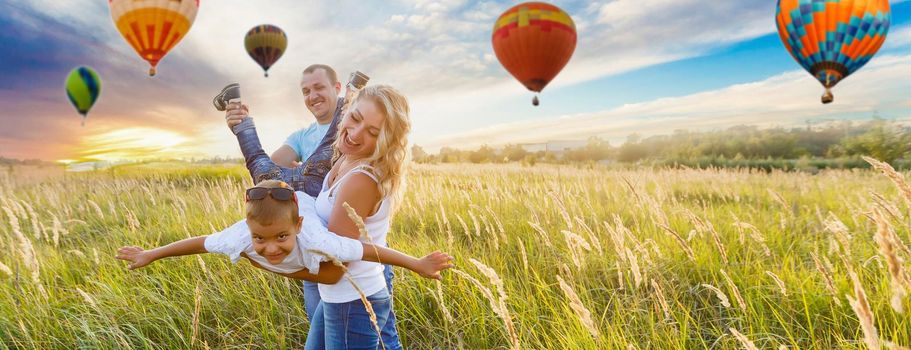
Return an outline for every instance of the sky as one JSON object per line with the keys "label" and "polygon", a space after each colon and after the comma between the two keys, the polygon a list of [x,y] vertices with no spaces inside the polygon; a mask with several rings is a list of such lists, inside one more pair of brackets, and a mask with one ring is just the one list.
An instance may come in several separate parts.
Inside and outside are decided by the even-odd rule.
{"label": "sky", "polygon": [[[583,139],[596,135],[618,144],[633,132],[642,136],[671,133],[677,129],[716,130],[738,125],[799,126],[818,121],[879,117],[903,120],[911,117],[911,1],[892,1],[893,23],[884,47],[868,65],[836,86],[834,104],[820,105],[821,86],[795,63],[780,42],[774,23],[775,0],[708,1],[704,0],[660,0],[552,1],[573,16],[579,39],[571,61],[540,95],[541,106],[531,106],[532,95],[498,63],[490,42],[493,21],[517,1],[418,0],[362,1],[262,0],[203,0],[190,32],[159,64],[157,77],[148,77],[148,68],[116,30],[105,0],[5,0],[0,5],[0,104],[5,111],[0,118],[0,157],[51,160],[140,160],[154,158],[240,157],[239,149],[220,112],[211,107],[211,99],[226,83],[239,82],[267,152],[277,149],[289,134],[315,121],[306,108],[298,86],[302,69],[313,63],[331,64],[343,78],[356,69],[371,76],[370,84],[390,84],[408,96],[413,126],[409,141],[433,152],[443,146],[468,149],[481,146]],[[278,25],[289,35],[289,49],[270,71],[269,79],[243,49],[243,38],[248,29],[260,24]],[[64,93],[63,82],[71,68],[83,65],[93,67],[103,79],[101,94],[84,125]]]}

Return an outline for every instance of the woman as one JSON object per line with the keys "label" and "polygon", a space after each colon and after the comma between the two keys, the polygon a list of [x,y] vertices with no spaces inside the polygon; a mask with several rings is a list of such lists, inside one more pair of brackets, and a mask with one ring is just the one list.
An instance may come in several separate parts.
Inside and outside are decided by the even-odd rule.
{"label": "woman", "polygon": [[[334,144],[336,160],[325,177],[316,196],[316,208],[321,220],[332,232],[356,239],[360,236],[357,227],[349,218],[342,203],[347,203],[365,220],[368,236],[364,240],[380,245],[385,245],[393,211],[399,202],[404,181],[407,158],[407,135],[410,130],[409,108],[406,98],[390,86],[376,85],[365,88],[351,104],[348,111],[338,124]],[[319,284],[321,300],[314,314],[307,340],[307,349],[375,349],[379,346],[380,338],[375,329],[355,287],[347,279],[333,285]],[[382,330],[391,314],[391,298],[384,279],[382,265],[366,262],[353,262],[348,267],[351,277],[370,302],[377,319],[377,326]],[[309,177],[306,168],[313,167],[327,162],[318,159],[313,162],[309,161],[300,169],[285,169],[275,166],[260,147],[252,147],[249,138],[240,138],[244,123],[234,129],[241,140],[245,158],[255,180],[271,177],[301,183],[302,187],[312,187],[313,176]],[[400,344],[385,344],[387,348],[400,347]],[[314,156],[321,155],[319,147]],[[328,133],[336,132],[331,126]]]}

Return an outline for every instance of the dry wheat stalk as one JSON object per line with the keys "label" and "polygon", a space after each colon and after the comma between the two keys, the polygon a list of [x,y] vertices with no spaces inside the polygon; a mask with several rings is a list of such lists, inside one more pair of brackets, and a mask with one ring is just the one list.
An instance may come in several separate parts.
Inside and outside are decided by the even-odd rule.
{"label": "dry wheat stalk", "polygon": [[721,269],[720,272],[727,283],[731,291],[739,305],[740,308],[745,312],[747,306],[738,288],[733,281],[729,276],[724,269]]}
{"label": "dry wheat stalk", "polygon": [[[32,206],[28,202],[22,201],[21,202],[26,209],[28,215],[24,217],[29,221],[32,227],[32,232],[36,239],[40,239],[42,236],[42,231],[38,225],[39,219],[37,214]],[[46,233],[44,236],[46,241],[47,241]]]}
{"label": "dry wheat stalk", "polygon": [[749,340],[746,336],[742,334],[733,327],[729,327],[729,330],[739,342],[743,345],[746,350],[758,350],[758,349],[753,342]]}
{"label": "dry wheat stalk", "polygon": [[1,262],[0,263],[0,270],[9,276],[13,276],[13,273],[11,269],[6,265]]}
{"label": "dry wheat stalk", "polygon": [[83,298],[85,302],[91,305],[92,307],[97,309],[97,305],[94,299],[88,294],[79,288],[77,286],[76,290]]}
{"label": "dry wheat stalk", "polygon": [[834,234],[833,244],[829,251],[830,255],[834,252],[841,256],[850,255],[851,240],[854,238],[849,233],[847,228],[835,215],[830,212],[829,217],[824,223],[826,229]]}
{"label": "dry wheat stalk", "polygon": [[884,344],[884,346],[890,350],[909,350],[909,348],[902,346],[901,346],[890,341],[885,341]]}
{"label": "dry wheat stalk", "polygon": [[874,218],[877,226],[877,230],[874,239],[878,246],[880,253],[886,262],[888,266],[889,273],[891,278],[890,283],[892,291],[891,307],[900,314],[904,313],[903,299],[908,295],[911,285],[911,279],[908,274],[904,269],[904,261],[898,254],[896,250],[898,245],[895,240],[899,240],[888,221],[880,210],[874,209]]}
{"label": "dry wheat stalk", "polygon": [[837,305],[841,306],[841,301],[834,286],[834,279],[831,272],[833,269],[830,262],[829,263],[828,258],[824,257],[826,264],[824,265],[820,260],[816,253],[810,252],[811,256],[814,262],[816,269],[821,273],[824,278],[825,283],[827,291],[830,293],[833,299]]}
{"label": "dry wheat stalk", "polygon": [[454,320],[449,310],[444,301],[442,289],[442,285],[441,281],[437,280],[435,281],[436,289],[435,293],[433,293],[436,297],[440,305],[443,314],[448,323],[453,324]]}
{"label": "dry wheat stalk", "polygon": [[599,332],[594,322],[591,317],[591,313],[584,305],[581,300],[569,284],[567,284],[559,275],[556,276],[561,289],[569,300],[569,304],[582,323],[593,337],[596,338],[599,336]]}
{"label": "dry wheat stalk", "polygon": [[522,259],[523,266],[523,270],[526,271],[528,270],[528,262],[527,255],[524,243],[521,238],[517,238],[520,251]]}
{"label": "dry wheat stalk", "polygon": [[9,218],[9,222],[13,233],[19,241],[19,250],[23,263],[30,272],[32,282],[40,285],[40,268],[32,243],[20,230],[18,218],[8,207],[3,207],[3,209]]}
{"label": "dry wheat stalk", "polygon": [[659,304],[662,309],[664,316],[666,320],[671,318],[669,305],[665,296],[662,289],[655,279],[651,279],[651,284],[654,290],[658,300]]}
{"label": "dry wheat stalk", "polygon": [[728,298],[721,290],[714,286],[709,284],[701,284],[703,287],[708,289],[712,291],[716,294],[716,296],[720,301],[723,306],[727,308],[730,308],[731,306],[730,302]]}
{"label": "dry wheat stalk", "polygon": [[635,287],[639,288],[641,284],[643,279],[638,262],[637,256],[629,249],[627,247],[625,250],[626,256],[630,264],[630,269],[634,279]]}
{"label": "dry wheat stalk", "polygon": [[456,215],[456,217],[460,223],[463,229],[463,233],[468,237],[470,242],[472,239],[472,235],[466,223],[460,215]]}
{"label": "dry wheat stalk", "polygon": [[197,283],[194,293],[194,311],[192,321],[192,334],[190,343],[195,345],[198,335],[199,316],[201,307],[201,289],[199,284]]}
{"label": "dry wheat stalk", "polygon": [[877,205],[888,213],[893,219],[898,221],[903,222],[904,220],[903,216],[900,210],[893,203],[886,199],[883,195],[876,192],[871,192],[871,196],[873,197],[874,201]]}
{"label": "dry wheat stalk", "polygon": [[877,160],[873,158],[864,156],[863,159],[869,163],[876,169],[880,171],[892,181],[895,186],[899,189],[899,191],[903,196],[907,204],[911,205],[911,187],[904,180],[903,176],[894,170],[892,166],[887,163]]}
{"label": "dry wheat stalk", "polygon": [[581,269],[584,258],[584,254],[583,250],[591,251],[591,247],[587,241],[582,237],[572,232],[565,230],[560,230],[564,237],[566,244],[570,251],[572,260],[576,267]]}
{"label": "dry wheat stalk", "polygon": [[880,350],[881,346],[880,339],[874,323],[874,316],[869,306],[866,293],[857,275],[853,271],[849,271],[849,275],[854,285],[854,292],[856,299],[847,294],[846,297],[853,310],[858,317],[860,322],[861,328],[864,334],[864,341],[869,350]]}
{"label": "dry wheat stalk", "polygon": [[539,224],[531,222],[527,222],[539,235],[542,239],[544,243],[548,248],[552,248],[554,247],[549,238],[549,237],[547,233]]}
{"label": "dry wheat stalk", "polygon": [[682,238],[679,234],[668,226],[661,224],[660,223],[659,227],[672,236],[678,243],[684,251],[689,259],[693,262],[696,261],[692,250],[687,241]]}
{"label": "dry wheat stalk", "polygon": [[778,287],[783,296],[787,296],[787,291],[785,285],[785,284],[777,275],[770,271],[765,271],[766,274],[771,277]]}
{"label": "dry wheat stalk", "polygon": [[706,221],[706,224],[709,232],[713,239],[713,241],[720,253],[722,260],[725,265],[729,265],[728,253],[727,255],[726,249],[722,241],[720,236],[714,228],[710,222]]}
{"label": "dry wheat stalk", "polygon": [[452,269],[452,272],[466,279],[476,286],[488,300],[494,313],[503,321],[506,327],[507,333],[510,339],[511,349],[516,350],[521,348],[520,345],[518,335],[515,330],[511,315],[505,306],[505,302],[496,298],[489,288],[485,287],[480,281],[468,274],[458,269]]}
{"label": "dry wheat stalk", "polygon": [[53,235],[52,237],[53,243],[55,248],[59,246],[59,241],[62,231],[65,231],[56,215],[52,215],[52,231]]}
{"label": "dry wheat stalk", "polygon": [[745,222],[738,222],[740,221],[734,223],[735,227],[740,231],[746,230],[750,232],[749,237],[754,241],[759,244],[763,251],[763,254],[767,257],[771,257],[771,251],[767,245],[765,239],[760,231],[753,225],[749,223]]}
{"label": "dry wheat stalk", "polygon": [[469,210],[469,215],[472,220],[473,225],[474,229],[474,233],[476,237],[481,237],[481,235],[480,231],[481,231],[479,222],[476,216],[473,211],[474,210]]}

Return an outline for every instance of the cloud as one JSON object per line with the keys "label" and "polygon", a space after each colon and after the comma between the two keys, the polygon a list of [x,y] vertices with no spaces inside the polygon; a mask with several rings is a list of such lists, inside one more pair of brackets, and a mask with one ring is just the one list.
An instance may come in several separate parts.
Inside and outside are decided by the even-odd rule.
{"label": "cloud", "polygon": [[887,39],[884,45],[883,49],[896,48],[903,47],[911,45],[911,25],[904,25],[906,26],[894,27],[892,28],[890,33],[888,33]]}
{"label": "cloud", "polygon": [[[0,65],[5,77],[0,83],[0,102],[16,114],[0,132],[4,156],[68,157],[80,139],[128,127],[150,127],[194,136],[202,152],[213,155],[238,155],[237,146],[218,113],[209,106],[210,97],[228,82],[241,82],[244,102],[250,105],[267,151],[278,147],[290,131],[313,121],[297,89],[300,71],[312,62],[332,64],[344,79],[349,71],[362,70],[372,77],[371,83],[386,83],[400,88],[412,102],[416,134],[435,126],[458,131],[472,126],[463,120],[467,114],[478,114],[485,124],[503,120],[485,110],[501,104],[504,98],[528,94],[496,61],[490,43],[491,24],[501,12],[513,5],[514,1],[455,1],[401,0],[386,2],[259,1],[237,0],[204,1],[189,35],[159,64],[159,75],[151,79],[145,76],[146,65],[117,32],[104,1],[11,0],[3,2],[0,18],[7,35],[0,33],[2,49],[14,64]],[[709,54],[731,44],[773,32],[774,7],[766,0],[718,1],[680,0],[618,0],[603,2],[564,0],[554,2],[572,14],[580,37],[574,58],[548,89],[557,89],[658,64]],[[83,130],[71,131],[78,119],[62,94],[61,81],[68,70],[79,64],[90,64],[103,75],[102,95]],[[264,80],[261,69],[247,55],[242,44],[244,35],[251,27],[268,22],[284,29],[289,37],[289,49]],[[902,43],[902,31],[890,38]]]}
{"label": "cloud", "polygon": [[802,71],[787,72],[757,82],[734,85],[721,89],[677,97],[663,98],[647,102],[627,105],[598,112],[570,115],[534,122],[500,124],[441,137],[426,146],[430,148],[456,145],[466,148],[476,147],[483,144],[498,145],[509,143],[530,143],[569,139],[583,139],[589,136],[600,136],[615,140],[633,133],[645,135],[669,133],[677,129],[703,130],[724,128],[742,124],[766,126],[779,125],[799,125],[811,118],[842,118],[861,115],[870,116],[876,111],[905,117],[909,109],[905,92],[911,88],[911,55],[880,57],[833,89],[837,99],[831,105],[820,105],[819,98],[822,90],[816,81]]}

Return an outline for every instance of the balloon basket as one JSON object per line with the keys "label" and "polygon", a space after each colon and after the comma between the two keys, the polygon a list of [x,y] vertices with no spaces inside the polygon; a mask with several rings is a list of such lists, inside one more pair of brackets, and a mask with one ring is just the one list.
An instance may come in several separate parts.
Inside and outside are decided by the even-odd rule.
{"label": "balloon basket", "polygon": [[820,101],[824,104],[828,104],[833,102],[834,100],[834,96],[830,89],[827,88],[825,92],[822,96]]}

